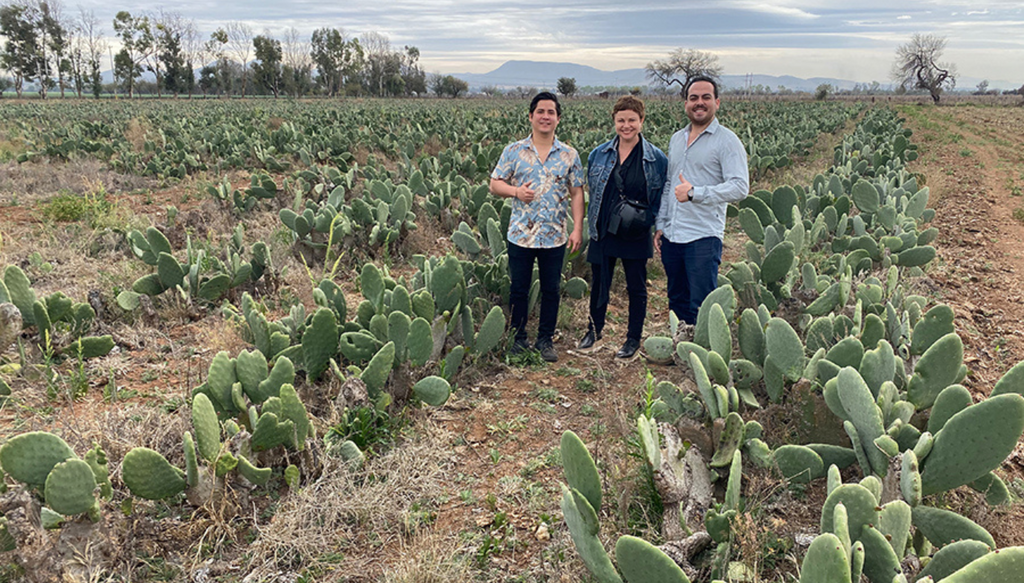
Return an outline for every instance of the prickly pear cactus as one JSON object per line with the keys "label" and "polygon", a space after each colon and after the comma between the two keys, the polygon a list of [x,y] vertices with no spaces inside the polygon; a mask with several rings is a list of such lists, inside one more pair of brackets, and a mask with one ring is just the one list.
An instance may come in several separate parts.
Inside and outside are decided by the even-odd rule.
{"label": "prickly pear cactus", "polygon": [[6,442],[0,449],[0,464],[5,472],[16,480],[30,485],[42,487],[54,466],[68,459],[78,457],[61,437],[45,432],[31,432],[15,436]]}
{"label": "prickly pear cactus", "polygon": [[1014,392],[991,398],[962,410],[951,417],[935,436],[931,451],[923,461],[923,469],[921,474],[922,494],[927,495],[951,489],[972,482],[998,467],[1014,449],[1024,429],[1024,398]]}
{"label": "prickly pear cactus", "polygon": [[600,477],[595,463],[586,447],[577,435],[571,431],[565,431],[562,436],[560,446],[564,475],[570,487],[580,492],[595,510],[600,508],[602,499]]}
{"label": "prickly pear cactus", "polygon": [[389,376],[394,363],[395,353],[395,344],[392,342],[387,342],[374,356],[363,371],[360,377],[366,385],[369,396],[372,400],[376,400],[382,392]]}
{"label": "prickly pear cactus", "polygon": [[659,364],[670,364],[673,360],[673,355],[676,350],[675,342],[669,337],[651,336],[644,341],[644,350],[649,360],[654,363]]}
{"label": "prickly pear cactus", "polygon": [[428,376],[418,381],[413,387],[413,394],[419,399],[432,406],[442,406],[446,402],[450,395],[451,387],[446,379],[436,376]]}
{"label": "prickly pear cactus", "polygon": [[562,512],[577,551],[584,563],[597,580],[603,583],[618,583],[622,581],[597,535],[599,531],[599,523],[595,511],[586,498],[576,490],[563,486],[563,495],[561,505]]}
{"label": "prickly pear cactus", "polygon": [[920,505],[913,509],[912,514],[913,525],[935,546],[941,547],[958,540],[975,540],[983,543],[994,549],[996,546],[992,535],[982,527],[966,517],[951,511]]}
{"label": "prickly pear cactus", "polygon": [[97,485],[94,473],[88,463],[76,458],[72,458],[55,465],[47,477],[44,492],[46,502],[49,507],[60,514],[71,516],[96,510],[98,503],[94,493]]}
{"label": "prickly pear cactus", "polygon": [[484,320],[476,337],[475,346],[477,353],[481,354],[486,354],[496,347],[501,341],[504,334],[506,321],[504,314],[500,306],[494,306],[488,313]]}
{"label": "prickly pear cactus", "polygon": [[221,427],[214,406],[208,397],[202,393],[197,393],[193,399],[191,415],[193,424],[196,434],[197,449],[202,458],[209,462],[213,462],[220,453],[221,445]]}
{"label": "prickly pear cactus", "polygon": [[839,538],[830,533],[823,533],[814,539],[805,556],[801,566],[800,583],[851,583],[851,567],[848,552]]}
{"label": "prickly pear cactus", "polygon": [[151,500],[161,500],[178,494],[184,491],[186,487],[184,472],[170,464],[162,455],[155,451],[147,448],[140,447],[131,450],[126,454],[122,464],[122,477],[125,484],[135,496]]}
{"label": "prickly pear cactus", "polygon": [[678,565],[661,550],[642,539],[626,535],[619,538],[616,544],[616,559],[619,569],[627,583],[689,583],[690,580]]}
{"label": "prickly pear cactus", "polygon": [[790,444],[782,446],[775,450],[774,455],[775,461],[783,477],[790,482],[799,483],[807,483],[824,474],[824,465],[821,457],[813,450],[804,446]]}
{"label": "prickly pear cactus", "polygon": [[310,381],[315,381],[328,368],[330,359],[337,353],[339,345],[338,327],[335,314],[332,310],[320,307],[314,315],[311,323],[302,336],[302,348],[305,359],[306,371]]}

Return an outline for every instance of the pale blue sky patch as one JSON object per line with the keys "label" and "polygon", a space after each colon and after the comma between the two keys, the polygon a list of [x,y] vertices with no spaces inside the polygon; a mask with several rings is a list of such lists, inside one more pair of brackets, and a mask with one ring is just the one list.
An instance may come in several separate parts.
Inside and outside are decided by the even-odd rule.
{"label": "pale blue sky patch", "polygon": [[752,73],[887,82],[896,47],[916,33],[935,33],[948,36],[946,59],[957,64],[962,75],[1019,84],[1024,82],[1024,4],[1018,1],[911,0],[904,2],[869,0],[853,3],[818,0],[727,0],[715,3],[691,0],[672,2],[643,0],[627,5],[620,0],[596,0],[563,2],[475,0],[388,1],[378,0],[245,2],[234,0],[216,2],[188,0],[173,3],[138,1],[122,7],[108,1],[81,0],[66,10],[77,15],[77,5],[96,12],[108,34],[112,34],[111,20],[118,10],[156,13],[161,7],[194,19],[204,36],[233,20],[243,20],[258,34],[267,31],[281,39],[286,28],[295,27],[307,38],[315,28],[327,26],[342,29],[352,37],[374,30],[387,35],[395,49],[409,44],[421,49],[421,63],[427,71],[484,73],[509,60],[573,62],[607,70],[638,68],[678,47],[708,50],[718,54],[727,75]]}

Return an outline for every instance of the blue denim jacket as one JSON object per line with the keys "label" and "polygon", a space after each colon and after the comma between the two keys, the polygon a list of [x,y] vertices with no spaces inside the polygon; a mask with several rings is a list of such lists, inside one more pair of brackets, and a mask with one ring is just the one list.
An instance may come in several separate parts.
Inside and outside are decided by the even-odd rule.
{"label": "blue denim jacket", "polygon": [[[588,170],[587,175],[589,198],[587,214],[589,239],[598,240],[598,216],[604,191],[618,156],[618,135],[611,140],[595,148],[588,156]],[[652,227],[655,223],[656,215],[660,208],[663,189],[667,178],[668,159],[662,151],[641,136],[641,143],[643,150],[643,167],[648,193],[649,222]]]}

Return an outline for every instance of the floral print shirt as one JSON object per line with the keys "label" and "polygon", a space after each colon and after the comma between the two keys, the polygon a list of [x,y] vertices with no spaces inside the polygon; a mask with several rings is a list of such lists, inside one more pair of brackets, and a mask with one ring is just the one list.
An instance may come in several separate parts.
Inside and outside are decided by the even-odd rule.
{"label": "floral print shirt", "polygon": [[511,214],[507,238],[509,242],[522,247],[537,248],[553,248],[567,244],[567,224],[570,202],[570,188],[583,186],[586,178],[580,158],[575,149],[555,139],[546,160],[542,163],[531,136],[506,146],[490,178],[502,180],[513,186],[518,186],[532,182],[531,188],[536,192],[534,200],[528,203],[513,198],[505,203],[511,205]]}

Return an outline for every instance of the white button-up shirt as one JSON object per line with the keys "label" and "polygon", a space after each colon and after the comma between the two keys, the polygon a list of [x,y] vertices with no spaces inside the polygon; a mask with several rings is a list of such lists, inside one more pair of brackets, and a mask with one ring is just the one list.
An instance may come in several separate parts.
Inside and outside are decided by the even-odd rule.
{"label": "white button-up shirt", "polygon": [[[740,201],[747,196],[749,189],[749,177],[747,155],[743,144],[733,132],[720,124],[717,118],[688,146],[691,124],[673,135],[670,142],[668,174],[655,227],[663,233],[663,237],[674,243],[687,243],[711,236],[723,239],[727,204]],[[680,183],[679,173],[693,185],[692,201],[681,203],[675,198],[675,189]]]}

